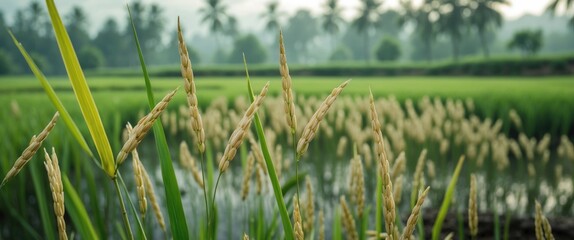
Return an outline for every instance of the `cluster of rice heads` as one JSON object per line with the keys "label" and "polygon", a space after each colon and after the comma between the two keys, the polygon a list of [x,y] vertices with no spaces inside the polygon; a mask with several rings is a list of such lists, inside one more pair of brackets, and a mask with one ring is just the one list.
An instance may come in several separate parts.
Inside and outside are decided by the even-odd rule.
{"label": "cluster of rice heads", "polygon": [[[365,94],[357,96],[341,95],[350,81],[344,81],[325,97],[295,95],[283,43],[283,34],[279,36],[279,72],[281,76],[282,93],[280,97],[267,96],[271,85],[268,81],[257,95],[253,95],[248,75],[249,98],[217,99],[201,110],[191,63],[178,20],[179,52],[186,104],[166,109],[178,89],[171,91],[154,107],[150,94],[151,113],[143,115],[135,126],[126,125],[123,144],[114,161],[106,157],[111,149],[96,108],[85,82],[72,82],[90,98],[78,99],[101,160],[102,173],[115,182],[127,237],[134,238],[123,196],[127,197],[133,211],[131,218],[136,220],[139,234],[146,234],[142,225],[150,204],[158,224],[166,236],[170,234],[162,213],[162,203],[154,189],[154,180],[146,170],[137,150],[147,133],[154,128],[159,153],[164,152],[161,164],[171,233],[175,238],[188,236],[185,212],[172,204],[181,204],[176,176],[172,169],[167,145],[162,147],[162,126],[155,121],[160,118],[173,144],[179,145],[179,167],[194,180],[182,188],[193,186],[201,189],[206,210],[193,216],[195,236],[208,239],[217,239],[218,221],[225,221],[220,206],[229,203],[227,211],[238,205],[242,208],[256,208],[238,212],[258,211],[258,220],[246,221],[246,226],[239,229],[244,239],[254,238],[321,239],[337,234],[350,239],[405,239],[426,238],[421,217],[424,207],[429,205],[440,209],[433,227],[432,239],[442,238],[442,225],[451,204],[468,201],[468,227],[470,236],[476,238],[479,234],[479,211],[502,205],[505,211],[524,213],[535,208],[535,229],[537,239],[553,239],[552,229],[537,199],[544,201],[546,208],[565,205],[569,198],[557,198],[561,194],[574,195],[564,184],[572,184],[571,179],[563,178],[563,169],[571,167],[574,160],[574,145],[567,136],[528,136],[522,127],[523,123],[517,111],[510,109],[507,119],[479,118],[472,99],[461,100],[424,97],[417,100],[410,99],[400,100],[394,97],[376,98],[365,89]],[[60,239],[67,239],[64,202],[65,173],[60,172],[58,159],[53,149],[52,155],[45,154],[45,163]],[[34,137],[2,181],[0,188],[17,175],[35,154],[54,127],[60,113],[56,113],[42,132]],[[130,189],[125,186],[118,167],[131,155],[134,182]],[[217,199],[217,189],[224,173],[228,188],[224,199]],[[460,193],[454,194],[460,172],[471,187],[458,189]],[[262,200],[275,196],[276,204],[270,206]],[[552,182],[543,173],[548,169],[555,174]],[[300,195],[299,179],[305,179],[304,192]],[[18,105],[11,104],[16,117],[21,115]],[[283,223],[283,232],[276,233],[278,219]],[[131,203],[130,191],[138,198],[136,204]],[[77,62],[67,59],[72,66],[81,70]],[[278,213],[269,221],[267,212]],[[125,194],[121,193],[118,178],[123,185]],[[201,198],[200,194],[188,194],[193,198]],[[87,147],[86,154],[95,159]],[[461,171],[465,158],[469,161]],[[243,200],[230,203],[229,199]],[[181,223],[185,230],[176,228]],[[299,172],[299,163],[305,172]],[[65,32],[56,34],[67,37]]]}

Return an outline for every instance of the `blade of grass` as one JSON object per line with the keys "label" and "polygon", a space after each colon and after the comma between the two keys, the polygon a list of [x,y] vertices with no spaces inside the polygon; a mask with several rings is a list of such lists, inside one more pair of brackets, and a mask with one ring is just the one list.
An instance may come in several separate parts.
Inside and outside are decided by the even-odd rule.
{"label": "blade of grass", "polygon": [[[153,130],[156,143],[156,147],[160,158],[160,164],[166,199],[170,225],[174,239],[189,239],[189,232],[181,199],[181,195],[172,162],[169,150],[161,121],[156,121],[153,126]],[[127,6],[129,16],[140,63],[144,76],[148,101],[150,110],[155,106],[155,103],[151,84],[145,63],[134,22],[131,16],[131,12],[129,6]]]}
{"label": "blade of grass", "polygon": [[447,214],[455,189],[457,181],[465,159],[464,156],[461,156],[458,162],[450,182],[444,196],[444,198],[439,211],[437,217],[433,226],[432,237],[433,240],[438,240],[442,229],[442,225]]}
{"label": "blade of grass", "polygon": [[[271,181],[274,193],[282,220],[284,230],[286,239],[294,239],[294,234],[292,226],[287,209],[285,204],[281,187],[276,173],[275,168],[268,149],[263,129],[258,113],[255,113],[254,120],[258,138],[260,143],[268,171],[268,175]],[[250,101],[253,102],[255,98],[253,92],[245,58],[244,55],[244,62],[247,82]]]}
{"label": "blade of grass", "polygon": [[70,216],[74,225],[82,239],[100,239],[93,226],[85,207],[80,198],[78,194],[70,182],[67,175],[63,174],[62,178],[65,196],[65,203],[66,211]]}
{"label": "blade of grass", "polygon": [[[88,146],[86,141],[68,112],[56,94],[49,82],[22,45],[16,38],[11,31],[8,31],[9,34],[22,55],[29,66],[30,69],[35,76],[40,82],[45,92],[52,103],[59,113],[61,118],[76,140],[80,145],[85,152],[93,159],[93,154]],[[96,162],[98,165],[100,164]]]}
{"label": "blade of grass", "polygon": [[122,177],[120,173],[118,173],[118,177],[120,181],[121,185],[126,195],[126,198],[136,219],[137,224],[139,232],[138,239],[142,239],[147,240],[146,234],[141,221],[139,217],[139,212],[135,207],[130,197],[129,196],[129,192]]}
{"label": "blade of grass", "polygon": [[95,145],[98,152],[103,169],[110,177],[114,178],[115,174],[115,167],[114,158],[110,144],[97,108],[80,65],[74,49],[66,30],[62,22],[53,0],[46,0],[49,14],[62,57],[79,106]]}

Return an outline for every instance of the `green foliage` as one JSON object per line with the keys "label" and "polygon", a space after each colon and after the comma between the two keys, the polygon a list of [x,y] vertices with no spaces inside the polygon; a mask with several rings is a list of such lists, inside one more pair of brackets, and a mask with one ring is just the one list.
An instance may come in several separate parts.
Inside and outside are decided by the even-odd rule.
{"label": "green foliage", "polygon": [[0,50],[0,75],[3,75],[12,73],[14,70],[14,66],[12,61],[10,57],[7,52],[1,49]]}
{"label": "green foliage", "polygon": [[101,51],[97,48],[89,46],[85,46],[80,50],[78,54],[78,58],[81,64],[84,69],[96,69],[104,66],[105,62],[105,60],[104,56]]}
{"label": "green foliage", "polygon": [[342,45],[340,46],[334,50],[329,59],[336,62],[339,61],[348,61],[352,60],[352,54],[350,50],[346,47]]}
{"label": "green foliage", "polygon": [[376,56],[379,61],[395,61],[399,59],[401,55],[401,50],[399,42],[395,39],[387,37],[382,39],[377,49],[376,50]]}
{"label": "green foliage", "polygon": [[242,53],[244,53],[246,57],[250,58],[250,62],[256,63],[261,63],[265,61],[266,57],[266,51],[265,49],[254,34],[249,34],[239,38],[235,40],[233,49],[229,56],[229,63],[243,63]]}
{"label": "green foliage", "polygon": [[540,49],[542,47],[543,41],[542,29],[535,30],[526,29],[518,31],[514,34],[512,38],[508,44],[508,48],[511,49],[517,48],[522,52],[523,56],[532,56],[536,54]]}

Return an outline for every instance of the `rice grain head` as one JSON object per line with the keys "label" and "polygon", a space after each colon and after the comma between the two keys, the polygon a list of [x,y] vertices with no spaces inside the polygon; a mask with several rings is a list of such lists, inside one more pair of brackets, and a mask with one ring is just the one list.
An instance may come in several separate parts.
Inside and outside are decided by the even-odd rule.
{"label": "rice grain head", "polygon": [[544,235],[546,239],[547,240],[553,240],[555,239],[552,233],[552,229],[550,224],[549,223],[548,219],[544,216],[542,218],[542,226],[544,231]]}
{"label": "rice grain head", "polygon": [[[142,171],[142,165],[136,148],[132,152],[132,164],[134,175],[134,179],[135,181],[140,212],[143,218],[147,210],[147,203],[145,195],[145,188],[144,179]],[[126,126],[129,135],[134,130],[129,122]]]}
{"label": "rice grain head", "polygon": [[250,181],[251,177],[252,177],[255,160],[252,152],[251,151],[248,155],[247,166],[245,169],[243,177],[242,186],[242,193],[241,195],[244,202],[247,197],[249,192],[250,185]]}
{"label": "rice grain head", "polygon": [[198,184],[200,188],[204,188],[204,185],[200,170],[198,168],[189,150],[188,146],[185,141],[182,141],[180,145],[180,162],[183,167],[187,170],[191,172],[192,176],[197,184]]}
{"label": "rice grain head", "polygon": [[416,225],[422,206],[430,188],[431,187],[427,187],[419,196],[419,198],[416,204],[413,208],[411,214],[407,220],[407,224],[403,232],[401,240],[402,239],[410,239],[412,238],[412,234]]}
{"label": "rice grain head", "polygon": [[315,208],[313,194],[313,190],[310,177],[306,175],[306,193],[305,210],[305,214],[306,218],[304,220],[304,232],[310,233],[313,228],[315,221]]}
{"label": "rice grain head", "polygon": [[117,166],[121,165],[126,158],[128,154],[132,152],[139,144],[150,130],[154,123],[160,115],[167,107],[169,103],[179,88],[179,87],[174,90],[166,95],[152,110],[150,113],[142,118],[133,129],[132,133],[124,144],[117,157],[116,158],[116,164]]}
{"label": "rice grain head", "polygon": [[468,218],[468,222],[471,235],[473,239],[477,237],[476,236],[478,232],[478,217],[477,196],[477,188],[476,177],[474,173],[472,173],[470,179],[470,188],[469,201]]}
{"label": "rice grain head", "polygon": [[179,18],[178,19],[178,33],[179,51],[181,63],[181,73],[184,80],[184,88],[186,92],[191,118],[191,127],[192,131],[196,134],[197,145],[198,149],[201,154],[205,151],[205,133],[201,116],[199,112],[198,103],[194,78],[192,67],[188,52],[187,47],[184,41],[183,36],[181,29]]}
{"label": "rice grain head", "polygon": [[44,141],[48,136],[52,130],[54,128],[59,117],[59,113],[57,111],[51,120],[47,125],[37,136],[33,136],[30,142],[28,147],[22,152],[21,156],[17,159],[12,167],[8,172],[0,185],[0,188],[6,184],[9,180],[16,176],[29,161],[33,157]]}
{"label": "rice grain head", "polygon": [[295,238],[298,240],[304,240],[304,233],[302,227],[302,218],[300,212],[300,208],[298,200],[295,195],[293,198],[293,203],[294,207],[293,212],[293,218],[294,224]]}
{"label": "rice grain head", "polygon": [[269,85],[268,81],[261,91],[259,95],[248,108],[244,114],[243,118],[239,122],[236,128],[230,137],[228,143],[226,147],[219,163],[219,167],[220,173],[225,172],[229,166],[230,162],[232,161],[236,154],[237,150],[245,137],[249,131],[249,127],[254,116],[258,109],[261,105],[267,93]]}
{"label": "rice grain head", "polygon": [[243,238],[241,239],[245,240],[249,240],[249,236],[245,233],[243,234]]}
{"label": "rice grain head", "polygon": [[44,148],[45,157],[45,161],[44,163],[47,173],[49,179],[49,183],[54,203],[54,210],[57,220],[58,229],[59,235],[59,240],[67,240],[66,225],[64,217],[65,212],[64,199],[63,185],[61,179],[61,174],[58,162],[58,159],[56,154],[54,148],[52,148],[52,153],[51,158]]}
{"label": "rice grain head", "polygon": [[316,111],[308,122],[304,129],[301,137],[298,142],[297,147],[297,161],[299,161],[301,157],[306,151],[308,147],[309,143],[314,137],[317,132],[319,124],[320,124],[327,112],[338,96],[348,84],[350,80],[347,80],[337,87],[333,89],[330,95],[326,97],[326,98]]}
{"label": "rice grain head", "polygon": [[281,74],[284,105],[284,109],[288,126],[290,127],[291,135],[295,134],[297,130],[297,122],[295,112],[295,107],[293,94],[291,77],[289,73],[283,40],[283,36],[280,30],[279,40],[280,52],[280,74]]}
{"label": "rice grain head", "polygon": [[352,240],[356,240],[358,239],[358,235],[355,224],[355,221],[353,217],[345,199],[344,196],[341,196],[340,201],[341,207],[343,214],[343,227],[344,227],[347,234],[347,239]]}
{"label": "rice grain head", "polygon": [[385,228],[388,235],[389,233],[390,239],[398,239],[398,232],[394,229],[396,214],[395,202],[394,200],[392,183],[390,175],[389,162],[387,158],[382,134],[377,112],[375,107],[374,98],[371,91],[370,93],[370,114],[377,158],[380,164],[383,190],[383,197],[384,201],[383,205],[385,221]]}
{"label": "rice grain head", "polygon": [[151,180],[144,166],[142,165],[141,164],[142,175],[143,173],[144,184],[147,191],[146,191],[148,199],[149,199],[152,206],[153,211],[158,223],[163,231],[166,232],[166,227],[163,215],[160,208]]}

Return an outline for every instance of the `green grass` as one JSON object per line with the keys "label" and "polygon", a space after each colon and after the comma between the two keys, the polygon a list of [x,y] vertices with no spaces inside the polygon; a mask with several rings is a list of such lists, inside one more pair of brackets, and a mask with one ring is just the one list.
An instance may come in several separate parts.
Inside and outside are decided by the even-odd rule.
{"label": "green grass", "polygon": [[[535,77],[364,77],[354,78],[342,95],[365,95],[370,87],[376,97],[394,95],[399,101],[407,98],[418,99],[424,96],[460,99],[473,98],[478,114],[483,117],[507,119],[508,109],[515,108],[525,121],[524,131],[531,135],[540,136],[547,132],[554,134],[563,134],[572,130],[574,114],[574,83],[570,76],[541,78]],[[144,92],[143,77],[87,77],[96,102],[102,113],[106,113],[108,109],[123,110],[145,109],[146,96]],[[0,76],[0,106],[8,107],[12,100],[18,101],[22,107],[32,107],[48,100],[34,76]],[[244,77],[197,77],[197,88],[201,90],[199,102],[203,107],[215,98],[224,97],[231,101],[237,96],[245,96]],[[334,86],[347,79],[328,77],[294,77],[294,92],[300,95],[327,95]],[[70,84],[64,77],[51,77],[48,79],[72,115],[79,112],[74,100]],[[154,93],[162,95],[183,83],[181,78],[152,78]],[[261,88],[266,81],[271,81],[270,95],[279,95],[281,90],[280,77],[258,77],[254,76],[252,80],[255,89]],[[184,103],[185,94],[176,94],[174,101],[178,103]]]}

